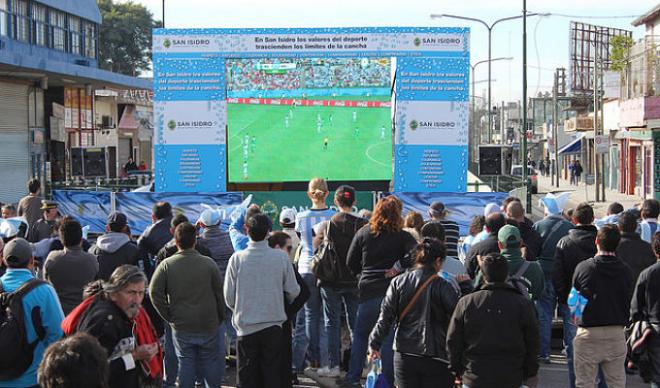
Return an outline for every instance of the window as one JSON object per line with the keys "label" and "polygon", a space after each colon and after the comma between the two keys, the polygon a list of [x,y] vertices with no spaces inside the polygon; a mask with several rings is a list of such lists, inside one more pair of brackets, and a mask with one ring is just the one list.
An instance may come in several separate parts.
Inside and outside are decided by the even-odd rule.
{"label": "window", "polygon": [[7,0],[0,0],[0,36],[6,36],[8,32],[7,30],[8,24],[7,2]]}
{"label": "window", "polygon": [[52,48],[62,51],[66,51],[65,40],[66,36],[65,23],[65,13],[51,9],[49,17],[50,16],[49,20],[52,31]]}
{"label": "window", "polygon": [[94,23],[85,21],[83,24],[84,32],[85,52],[85,56],[91,58],[96,58],[96,26]]}
{"label": "window", "polygon": [[14,38],[20,41],[29,42],[29,26],[28,9],[28,5],[27,0],[14,0],[13,2]]}
{"label": "window", "polygon": [[82,55],[81,46],[81,37],[80,22],[80,18],[73,16],[69,16],[68,21],[69,19],[69,30],[70,48],[70,52],[78,55]]}
{"label": "window", "polygon": [[41,4],[33,3],[32,11],[33,15],[33,25],[34,43],[38,45],[45,46],[47,45],[47,8]]}

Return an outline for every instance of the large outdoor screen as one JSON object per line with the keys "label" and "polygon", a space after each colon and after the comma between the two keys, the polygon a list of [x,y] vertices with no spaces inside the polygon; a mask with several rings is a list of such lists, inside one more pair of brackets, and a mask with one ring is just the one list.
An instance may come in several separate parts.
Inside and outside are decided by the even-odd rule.
{"label": "large outdoor screen", "polygon": [[315,176],[333,180],[388,180],[392,178],[392,85],[394,60],[390,58],[227,58],[225,73],[227,85],[227,149],[229,181],[233,183],[306,181]]}

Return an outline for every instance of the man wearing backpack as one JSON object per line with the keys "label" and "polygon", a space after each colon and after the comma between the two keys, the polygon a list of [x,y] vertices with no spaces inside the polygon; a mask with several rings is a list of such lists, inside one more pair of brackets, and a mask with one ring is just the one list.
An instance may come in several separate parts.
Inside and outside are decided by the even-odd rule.
{"label": "man wearing backpack", "polygon": [[[37,370],[46,348],[62,337],[62,330],[60,326],[64,316],[55,291],[49,284],[35,279],[33,275],[34,261],[30,245],[25,239],[17,238],[6,244],[3,250],[4,262],[8,268],[0,280],[2,287],[1,299],[3,305],[0,314],[0,370],[0,387],[37,387]],[[11,310],[16,320],[7,317],[5,307]],[[5,306],[6,298],[11,298]],[[19,325],[11,325],[12,321]]]}
{"label": "man wearing backpack", "polygon": [[[510,225],[506,225],[498,231],[498,244],[501,256],[507,260],[509,271],[509,283],[523,294],[532,300],[536,300],[542,293],[544,289],[544,279],[543,272],[538,262],[533,262],[527,261],[523,258],[521,249],[522,241],[520,232],[517,227]],[[475,279],[475,285],[479,285],[483,280],[480,272]]]}

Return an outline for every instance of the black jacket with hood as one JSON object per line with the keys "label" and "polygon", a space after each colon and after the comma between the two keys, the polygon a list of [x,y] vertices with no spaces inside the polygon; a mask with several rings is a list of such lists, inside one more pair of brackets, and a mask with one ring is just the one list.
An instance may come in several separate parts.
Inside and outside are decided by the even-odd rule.
{"label": "black jacket with hood", "polygon": [[597,249],[595,242],[597,233],[596,227],[592,225],[579,225],[569,231],[568,235],[559,240],[555,253],[554,264],[553,283],[558,302],[562,304],[566,304],[571,288],[574,271],[578,264],[583,261],[596,255]]}
{"label": "black jacket with hood", "polygon": [[572,283],[574,288],[584,297],[588,300],[581,317],[577,322],[579,327],[620,326],[626,326],[629,320],[629,310],[633,287],[632,273],[628,266],[615,256],[599,255],[579,263],[576,268]]}
{"label": "black jacket with hood", "polygon": [[461,298],[458,302],[449,325],[447,340],[447,345],[451,370],[458,375],[462,375],[463,383],[473,388],[519,388],[525,380],[537,375],[539,366],[537,358],[540,347],[538,323],[534,303],[512,286],[506,283],[489,283],[481,286],[474,292]]}
{"label": "black jacket with hood", "polygon": [[90,253],[96,256],[99,264],[98,278],[107,281],[114,270],[118,267],[125,264],[134,265],[138,265],[139,253],[137,245],[130,240],[129,236],[123,233],[113,232],[109,232],[99,237],[96,242],[89,250]]}
{"label": "black jacket with hood", "polygon": [[492,253],[499,253],[500,251],[498,244],[498,240],[497,233],[490,233],[487,238],[473,245],[468,252],[466,258],[465,263],[466,269],[470,277],[473,279],[475,278],[479,268],[478,265],[478,256],[485,256]]}
{"label": "black jacket with hood", "polygon": [[[354,236],[368,221],[365,219],[346,212],[341,212],[334,215],[330,221],[330,228],[329,239],[334,245],[339,261],[336,265],[340,275],[340,281],[331,283],[318,280],[322,287],[330,287],[346,289],[353,288],[357,288],[357,279],[348,269],[346,265],[346,260],[349,248]],[[314,238],[313,245],[315,251],[322,244],[328,225],[327,221],[321,224],[318,229],[319,233]]]}

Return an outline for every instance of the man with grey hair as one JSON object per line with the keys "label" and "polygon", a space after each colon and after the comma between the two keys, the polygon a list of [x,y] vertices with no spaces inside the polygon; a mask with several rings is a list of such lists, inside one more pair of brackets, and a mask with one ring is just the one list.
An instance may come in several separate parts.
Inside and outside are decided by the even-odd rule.
{"label": "man with grey hair", "polygon": [[107,350],[110,369],[110,387],[140,387],[139,373],[143,373],[138,361],[148,362],[158,354],[159,347],[158,343],[138,345],[134,332],[135,319],[139,315],[147,284],[146,276],[138,267],[131,265],[122,265],[113,272],[107,282],[103,284],[103,289],[91,303],[80,319],[77,330],[86,332],[97,338],[102,346]]}

